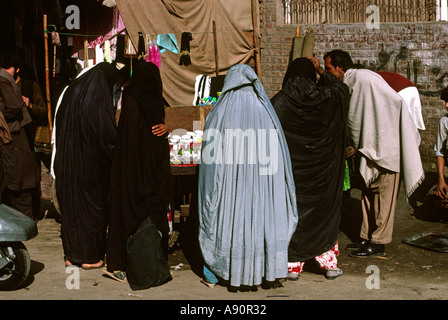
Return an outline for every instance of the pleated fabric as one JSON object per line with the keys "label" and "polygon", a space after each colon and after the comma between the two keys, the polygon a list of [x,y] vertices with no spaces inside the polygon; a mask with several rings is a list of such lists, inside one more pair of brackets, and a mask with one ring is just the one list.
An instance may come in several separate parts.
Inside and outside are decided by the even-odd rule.
{"label": "pleated fabric", "polygon": [[338,239],[343,195],[343,184],[345,172],[345,127],[348,110],[349,96],[348,87],[329,73],[324,72],[317,83],[313,64],[306,58],[300,58],[289,64],[283,83],[282,89],[271,100],[284,130],[290,152],[294,178],[299,220],[296,230],[290,242],[289,251],[289,262],[302,262],[320,255],[334,247]]}
{"label": "pleated fabric", "polygon": [[230,286],[259,285],[263,279],[270,281],[287,276],[287,255],[289,242],[297,224],[297,212],[294,183],[287,144],[278,118],[255,72],[247,65],[242,64],[231,67],[226,76],[221,96],[209,114],[205,122],[201,164],[199,172],[199,242],[206,265],[218,276],[225,280],[230,280]]}
{"label": "pleated fabric", "polygon": [[56,114],[56,153],[54,159],[54,168],[56,187],[56,193],[62,216],[61,229],[61,237],[65,256],[72,264],[92,264],[104,259],[105,251],[110,172],[112,159],[112,152],[115,144],[116,132],[115,116],[112,99],[112,87],[118,78],[115,68],[108,63],[104,62],[97,65],[73,81],[66,89]]}

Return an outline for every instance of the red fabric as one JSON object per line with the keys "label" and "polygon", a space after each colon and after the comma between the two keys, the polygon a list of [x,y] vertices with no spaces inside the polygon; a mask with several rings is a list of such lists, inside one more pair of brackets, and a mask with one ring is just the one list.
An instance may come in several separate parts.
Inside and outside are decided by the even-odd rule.
{"label": "red fabric", "polygon": [[408,79],[402,75],[391,72],[382,71],[378,71],[376,72],[397,92],[398,92],[404,89],[412,86],[416,87],[416,85]]}
{"label": "red fabric", "polygon": [[[340,253],[339,250],[338,243],[337,241],[334,247],[328,251],[314,258],[319,264],[322,269],[327,270],[333,270],[337,269],[337,257]],[[303,269],[305,262],[288,262],[288,273],[297,274],[303,272]]]}

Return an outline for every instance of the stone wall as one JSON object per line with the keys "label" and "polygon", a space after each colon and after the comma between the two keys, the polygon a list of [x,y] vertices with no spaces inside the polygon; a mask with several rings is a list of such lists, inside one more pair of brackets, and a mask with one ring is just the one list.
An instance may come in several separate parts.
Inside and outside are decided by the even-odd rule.
{"label": "stone wall", "polygon": [[[439,98],[441,89],[448,85],[448,22],[435,22],[431,23],[398,23],[380,24],[380,29],[368,29],[364,23],[330,25],[300,25],[301,33],[305,33],[310,26],[315,36],[314,54],[323,63],[322,57],[325,53],[334,49],[341,49],[349,52],[354,62],[360,63],[372,70],[392,71],[404,75],[417,85],[421,95],[423,114],[426,130],[420,131],[422,139],[420,149],[423,163],[426,171],[435,171],[435,160],[433,148],[437,132],[439,118],[446,113],[443,102]],[[293,41],[298,25],[282,25],[281,10],[282,6],[280,0],[260,0],[262,82],[269,97],[273,96],[280,88],[290,57]]]}

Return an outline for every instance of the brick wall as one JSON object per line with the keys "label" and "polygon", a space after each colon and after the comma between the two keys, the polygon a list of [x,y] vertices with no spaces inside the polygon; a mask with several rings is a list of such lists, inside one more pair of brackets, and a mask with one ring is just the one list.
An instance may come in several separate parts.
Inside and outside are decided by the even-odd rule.
{"label": "brick wall", "polygon": [[[448,86],[448,22],[434,22],[432,23],[400,23],[380,24],[380,30],[373,29],[369,30],[364,23],[329,25],[300,25],[302,34],[311,27],[315,35],[315,43],[314,52],[323,65],[322,57],[325,53],[334,49],[339,49],[347,51],[351,54],[353,61],[362,64],[370,69],[397,72],[407,77],[417,85],[421,95],[423,114],[426,130],[420,131],[422,139],[420,150],[423,163],[426,171],[435,173],[435,159],[433,150],[439,118],[446,113],[443,102],[439,99],[441,87]],[[293,39],[298,25],[283,25],[281,21],[281,0],[276,0],[260,0],[262,82],[269,97],[273,96],[280,88],[290,57]]]}

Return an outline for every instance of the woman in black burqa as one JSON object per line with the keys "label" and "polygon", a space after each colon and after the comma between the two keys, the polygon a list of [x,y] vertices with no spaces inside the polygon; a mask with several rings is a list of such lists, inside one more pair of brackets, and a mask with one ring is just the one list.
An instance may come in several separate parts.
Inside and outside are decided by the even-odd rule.
{"label": "woman in black burqa", "polygon": [[139,60],[134,66],[130,85],[123,91],[122,109],[118,129],[117,141],[113,156],[111,176],[111,191],[109,223],[107,246],[107,273],[117,280],[124,280],[125,274],[128,267],[126,242],[148,216],[165,240],[169,230],[167,211],[170,200],[170,166],[169,143],[166,137],[167,131],[158,135],[153,132],[153,127],[164,123],[165,114],[162,82],[159,69],[154,63]]}
{"label": "woman in black burqa", "polygon": [[112,88],[118,78],[117,69],[108,63],[104,62],[93,67],[74,80],[65,91],[55,117],[56,151],[54,157],[54,168],[56,188],[56,193],[62,216],[61,227],[61,235],[66,265],[77,265],[86,268],[97,268],[103,264],[105,252],[110,171],[116,135],[115,113],[112,100]]}
{"label": "woman in black burqa", "polygon": [[[281,91],[274,96],[271,101],[283,127],[290,152],[295,183],[298,213],[298,225],[289,245],[288,256],[288,279],[297,280],[305,261],[312,259],[317,260],[322,268],[326,270],[326,278],[332,279],[342,274],[341,270],[337,268],[337,262],[338,248],[337,243],[343,196],[343,185],[345,161],[345,126],[348,109],[349,93],[347,86],[330,74],[323,71],[316,58],[297,58],[289,65],[283,82]],[[322,75],[316,84],[316,70]]]}

